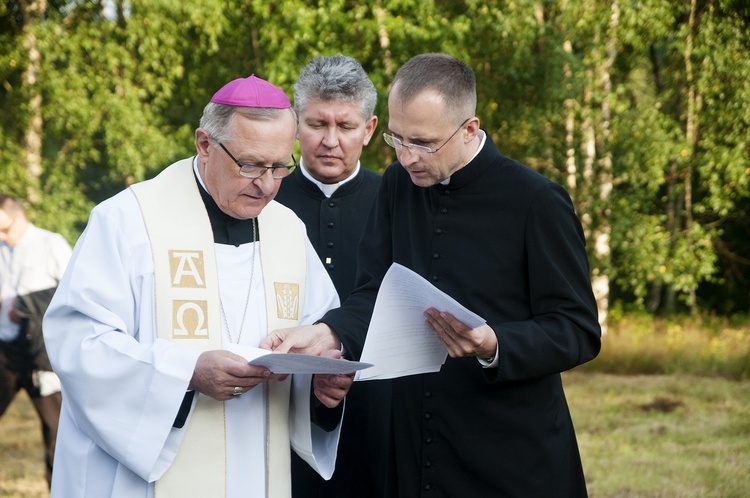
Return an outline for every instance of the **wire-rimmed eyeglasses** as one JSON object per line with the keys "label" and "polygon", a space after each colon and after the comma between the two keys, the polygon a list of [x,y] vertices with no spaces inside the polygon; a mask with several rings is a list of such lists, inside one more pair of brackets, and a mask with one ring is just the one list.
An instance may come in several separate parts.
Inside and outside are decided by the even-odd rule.
{"label": "wire-rimmed eyeglasses", "polygon": [[434,150],[430,147],[412,144],[405,144],[400,140],[384,132],[383,131],[382,135],[386,143],[398,152],[405,148],[410,152],[421,157],[425,157],[430,154],[435,154],[445,146],[463,127],[471,118],[466,118],[461,124],[445,142]]}
{"label": "wire-rimmed eyeglasses", "polygon": [[282,179],[290,175],[293,170],[297,167],[297,162],[292,154],[292,164],[284,166],[272,166],[268,167],[250,163],[244,164],[239,162],[221,142],[217,142],[218,144],[235,163],[239,168],[239,175],[246,178],[255,179],[262,177],[266,171],[271,171],[271,175],[273,179]]}

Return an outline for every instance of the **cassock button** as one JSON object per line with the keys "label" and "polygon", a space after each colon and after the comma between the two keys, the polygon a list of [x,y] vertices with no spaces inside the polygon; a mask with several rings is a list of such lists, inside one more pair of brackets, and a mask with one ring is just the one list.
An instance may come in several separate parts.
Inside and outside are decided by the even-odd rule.
{"label": "cassock button", "polygon": [[437,228],[434,231],[434,233],[437,235],[441,235],[443,231],[441,230],[443,229]]}
{"label": "cassock button", "polygon": [[426,445],[427,444],[431,444],[433,440],[432,439],[431,437],[427,437],[425,440]]}
{"label": "cassock button", "polygon": [[431,275],[431,281],[436,282],[440,279],[439,278],[437,275],[433,275],[432,277]]}
{"label": "cassock button", "polygon": [[328,248],[333,248],[334,244],[333,242],[328,242],[327,245]]}
{"label": "cassock button", "polygon": [[429,413],[425,413],[424,415],[424,419],[426,420],[430,420],[431,419],[431,415]]}
{"label": "cassock button", "polygon": [[330,228],[333,228],[334,227],[334,223],[332,222],[330,222],[326,225]]}
{"label": "cassock button", "polygon": [[425,398],[431,398],[432,395],[430,391],[426,391],[424,394]]}
{"label": "cassock button", "polygon": [[426,491],[430,491],[431,489],[431,485],[427,484],[424,486],[424,490]]}
{"label": "cassock button", "polygon": [[332,201],[328,203],[329,207],[335,207],[336,203]]}
{"label": "cassock button", "polygon": [[430,461],[426,461],[424,465],[427,468],[431,468],[432,465]]}
{"label": "cassock button", "polygon": [[441,214],[446,214],[448,213],[448,209],[446,208],[441,208],[440,211]]}
{"label": "cassock button", "polygon": [[328,267],[329,269],[333,270],[334,268],[334,264],[329,264]]}
{"label": "cassock button", "polygon": [[433,258],[434,259],[439,259],[440,256],[439,253],[435,252],[435,254],[434,252],[432,256]]}

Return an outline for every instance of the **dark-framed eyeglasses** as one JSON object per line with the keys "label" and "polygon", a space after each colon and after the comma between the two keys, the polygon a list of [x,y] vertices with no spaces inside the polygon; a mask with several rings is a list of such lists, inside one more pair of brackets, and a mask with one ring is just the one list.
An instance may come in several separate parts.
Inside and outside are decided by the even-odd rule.
{"label": "dark-framed eyeglasses", "polygon": [[239,162],[221,142],[217,142],[221,148],[236,164],[239,168],[239,175],[246,178],[255,179],[262,177],[266,171],[270,171],[273,179],[282,179],[290,175],[298,165],[293,155],[292,156],[292,163],[285,166],[270,166],[270,167],[249,163],[244,164]]}
{"label": "dark-framed eyeglasses", "polygon": [[398,152],[404,149],[408,149],[411,153],[422,157],[439,152],[463,127],[471,118],[466,118],[461,124],[445,142],[434,150],[430,147],[412,144],[406,144],[399,139],[394,137],[391,135],[384,132],[382,134],[383,138],[387,144]]}

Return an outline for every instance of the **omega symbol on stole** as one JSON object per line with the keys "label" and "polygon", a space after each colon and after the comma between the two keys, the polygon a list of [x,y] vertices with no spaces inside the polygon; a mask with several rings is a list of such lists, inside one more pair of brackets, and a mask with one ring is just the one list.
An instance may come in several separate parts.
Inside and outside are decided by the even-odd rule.
{"label": "omega symbol on stole", "polygon": [[[197,250],[193,251],[185,250],[169,250],[170,283],[173,288],[185,289],[184,297],[190,297],[191,290],[198,290],[197,294],[204,298],[206,283],[203,251]],[[206,299],[173,299],[172,306],[173,339],[208,339],[207,317],[208,313],[208,304]]]}
{"label": "omega symbol on stole", "polygon": [[299,283],[274,282],[274,286],[276,297],[277,313],[277,317],[283,319],[298,320],[299,314]]}

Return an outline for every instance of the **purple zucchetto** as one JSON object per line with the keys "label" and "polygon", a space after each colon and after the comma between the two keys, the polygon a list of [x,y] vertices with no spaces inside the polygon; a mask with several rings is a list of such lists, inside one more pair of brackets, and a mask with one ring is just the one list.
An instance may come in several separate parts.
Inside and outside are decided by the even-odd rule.
{"label": "purple zucchetto", "polygon": [[272,108],[283,109],[292,107],[290,101],[284,91],[264,80],[251,75],[250,77],[236,79],[228,83],[213,95],[210,102],[233,106],[259,108]]}

